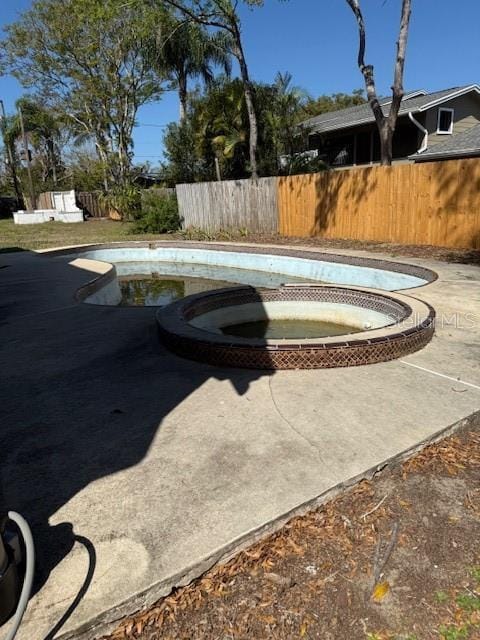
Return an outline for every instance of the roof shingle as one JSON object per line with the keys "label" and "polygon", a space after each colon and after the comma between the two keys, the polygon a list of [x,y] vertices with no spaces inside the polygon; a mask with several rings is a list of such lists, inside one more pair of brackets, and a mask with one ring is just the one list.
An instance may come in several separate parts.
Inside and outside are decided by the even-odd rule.
{"label": "roof shingle", "polygon": [[453,157],[460,157],[480,155],[480,124],[478,124],[458,134],[453,134],[444,141],[433,145],[421,154],[416,153],[409,157],[417,162],[428,160],[432,160],[436,158]]}
{"label": "roof shingle", "polygon": [[[324,133],[340,129],[344,129],[363,124],[367,124],[374,121],[374,116],[369,104],[365,104],[336,111],[325,113],[302,122],[301,126],[309,129],[313,133]],[[453,97],[458,93],[469,89],[479,91],[478,85],[468,85],[461,87],[456,87],[422,95],[418,95],[419,91],[408,94],[403,100],[400,106],[399,115],[404,115],[410,112],[414,113],[426,109],[430,103],[437,101],[444,101]],[[379,101],[384,109],[385,115],[388,115],[391,98],[384,98]]]}

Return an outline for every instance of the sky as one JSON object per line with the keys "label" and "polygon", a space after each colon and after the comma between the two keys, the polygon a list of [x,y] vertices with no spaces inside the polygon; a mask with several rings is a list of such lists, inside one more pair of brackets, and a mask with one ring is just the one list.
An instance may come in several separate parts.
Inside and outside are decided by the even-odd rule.
{"label": "sky", "polygon": [[[294,85],[301,86],[313,96],[349,91],[363,87],[363,80],[356,64],[358,41],[356,24],[345,0],[265,0],[265,7],[252,9],[242,5],[240,9],[245,50],[252,79],[263,82],[272,82],[277,72],[291,72]],[[406,61],[404,85],[406,90],[423,89],[432,91],[467,84],[480,83],[480,0],[414,0]],[[361,0],[367,31],[367,62],[374,65],[378,92],[383,95],[389,94],[392,81],[395,46],[400,14],[401,0]],[[146,105],[140,109],[134,135],[135,157],[138,162],[150,161],[154,166],[163,158],[162,135],[164,124],[178,119],[178,99],[175,92],[166,92],[159,103]],[[23,93],[22,87],[12,77],[0,77],[0,98],[4,100],[8,112],[13,109],[15,100]],[[10,23],[31,4],[29,0],[10,0],[0,8],[0,26]]]}

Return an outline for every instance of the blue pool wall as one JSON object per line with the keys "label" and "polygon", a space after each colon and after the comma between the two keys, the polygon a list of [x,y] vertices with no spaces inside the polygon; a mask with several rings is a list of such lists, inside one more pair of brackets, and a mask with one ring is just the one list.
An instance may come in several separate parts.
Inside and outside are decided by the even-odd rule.
{"label": "blue pool wall", "polygon": [[191,248],[165,247],[119,247],[115,248],[86,250],[79,256],[111,263],[146,262],[163,262],[206,265],[281,274],[306,280],[348,285],[392,291],[414,288],[427,284],[428,280],[408,274],[376,268],[321,260],[269,254],[267,249],[264,254]]}

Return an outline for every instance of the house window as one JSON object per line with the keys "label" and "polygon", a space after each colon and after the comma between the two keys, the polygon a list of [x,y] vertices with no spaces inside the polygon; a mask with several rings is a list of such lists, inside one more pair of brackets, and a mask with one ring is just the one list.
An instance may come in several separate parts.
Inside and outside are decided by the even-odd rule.
{"label": "house window", "polygon": [[439,108],[438,112],[437,133],[440,134],[453,134],[453,122],[454,110],[447,108]]}

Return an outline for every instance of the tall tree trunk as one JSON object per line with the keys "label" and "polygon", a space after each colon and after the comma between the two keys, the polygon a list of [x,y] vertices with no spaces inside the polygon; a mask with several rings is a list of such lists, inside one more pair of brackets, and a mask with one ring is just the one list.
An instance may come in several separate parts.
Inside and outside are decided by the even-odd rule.
{"label": "tall tree trunk", "polygon": [[9,169],[10,170],[15,196],[18,203],[18,207],[21,208],[25,206],[17,174],[16,165],[15,147],[9,143],[5,144],[7,152]]}
{"label": "tall tree trunk", "polygon": [[48,156],[47,154],[48,160],[48,168],[51,173],[52,177],[53,184],[56,188],[57,182],[56,159],[55,146],[53,140],[50,138],[47,142]]}
{"label": "tall tree trunk", "polygon": [[185,122],[187,114],[187,102],[188,98],[187,87],[187,77],[185,73],[182,72],[178,74],[178,84],[180,119],[180,124],[183,124]]}
{"label": "tall tree trunk", "polygon": [[380,146],[381,160],[380,164],[383,166],[391,166],[393,157],[393,136],[394,130],[392,130],[386,118],[380,130]]}
{"label": "tall tree trunk", "polygon": [[108,192],[109,188],[108,178],[106,162],[104,160],[102,163],[103,180],[103,184],[105,192]]}
{"label": "tall tree trunk", "polygon": [[234,29],[234,48],[233,52],[239,63],[240,71],[243,84],[246,105],[249,123],[249,158],[251,174],[251,178],[258,179],[257,155],[258,137],[258,129],[252,84],[251,83],[244,53],[241,41],[241,35],[237,24]]}
{"label": "tall tree trunk", "polygon": [[377,95],[374,77],[374,66],[365,64],[366,33],[364,20],[358,0],[346,0],[357,21],[359,36],[358,65],[365,82],[367,98],[375,118],[380,136],[381,158],[381,166],[391,166],[393,157],[393,139],[400,106],[404,94],[403,85],[403,76],[411,10],[412,0],[402,0],[402,7],[399,34],[397,45],[394,78],[389,115],[385,116]]}
{"label": "tall tree trunk", "polygon": [[254,179],[258,178],[257,156],[258,136],[258,130],[254,99],[254,94],[242,45],[239,19],[236,13],[236,3],[231,0],[215,0],[212,8],[208,2],[203,3],[199,0],[195,0],[193,7],[189,7],[183,0],[165,0],[169,4],[181,12],[190,19],[198,23],[225,31],[231,35],[233,40],[232,53],[238,61],[243,85],[249,123],[249,158],[251,175]]}
{"label": "tall tree trunk", "polygon": [[103,181],[104,191],[107,192],[109,191],[108,166],[108,154],[105,147],[105,143],[101,135],[97,135],[97,138],[95,144],[97,151],[97,153],[102,165]]}

